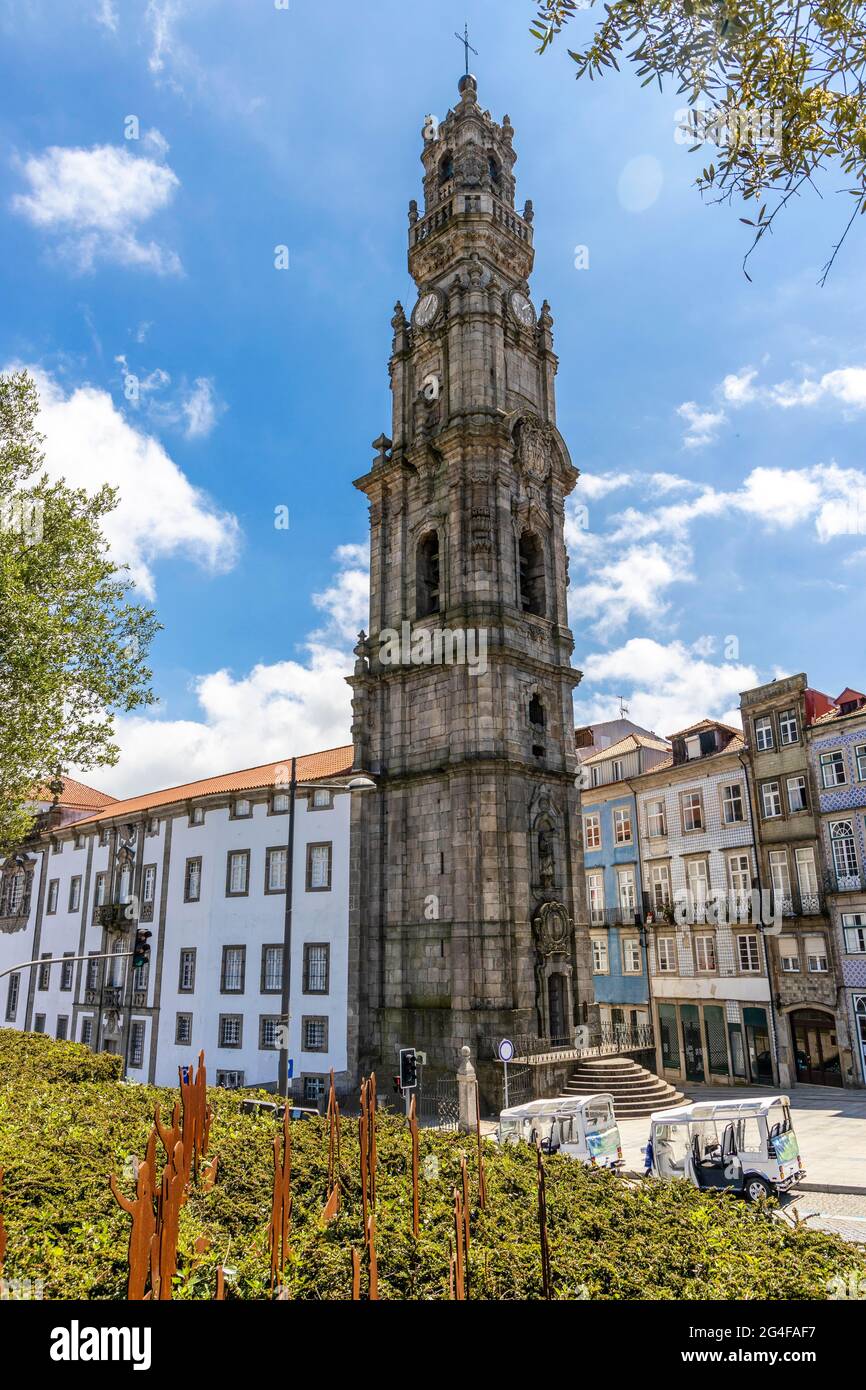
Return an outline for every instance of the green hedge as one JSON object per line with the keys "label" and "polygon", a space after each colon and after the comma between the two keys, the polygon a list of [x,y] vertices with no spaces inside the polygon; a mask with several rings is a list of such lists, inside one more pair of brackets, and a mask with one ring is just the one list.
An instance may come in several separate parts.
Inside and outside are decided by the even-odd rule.
{"label": "green hedge", "polygon": [[0,1086],[8,1082],[39,1081],[49,1084],[77,1084],[86,1082],[115,1081],[121,1077],[121,1058],[107,1053],[94,1054],[87,1046],[72,1042],[59,1043],[44,1034],[18,1032],[10,1029],[0,1029]]}
{"label": "green hedge", "polygon": [[[546,1162],[551,1260],[555,1297],[562,1299],[822,1299],[833,1276],[866,1272],[864,1253],[834,1237],[782,1222],[767,1208],[752,1207],[727,1195],[703,1194],[684,1184],[627,1186],[623,1180],[555,1156]],[[0,1165],[5,1166],[4,1212],[8,1238],[5,1277],[44,1281],[45,1298],[122,1299],[125,1289],[125,1254],[130,1222],[108,1191],[107,1175],[114,1170],[130,1194],[128,1157],[142,1154],[155,1100],[169,1107],[177,1093],[112,1082],[80,1081],[80,1048],[39,1039],[19,1040],[2,1042],[5,1060],[18,1045],[21,1057],[40,1063],[0,1082]],[[254,1299],[268,1296],[267,1232],[272,1178],[273,1119],[241,1115],[239,1094],[216,1090],[210,1095],[216,1111],[211,1150],[219,1155],[219,1180],[209,1194],[193,1192],[181,1215],[178,1298],[211,1298],[216,1264],[224,1262],[238,1271],[228,1296]],[[458,1179],[461,1152],[468,1153],[475,1191],[475,1146],[460,1135],[421,1131],[421,1159],[435,1157],[439,1176],[421,1179],[421,1238],[416,1244],[411,1234],[410,1149],[404,1121],[384,1117],[379,1126],[378,1254],[381,1298],[447,1299],[453,1186]],[[292,1256],[286,1286],[295,1299],[342,1299],[351,1294],[350,1247],[363,1248],[356,1121],[344,1121],[342,1165],[344,1196],[339,1218],[326,1228],[318,1221],[326,1198],[327,1140],[324,1121],[294,1124]],[[471,1296],[516,1301],[542,1297],[534,1156],[527,1148],[500,1150],[486,1143],[487,1210],[472,1212]],[[202,1235],[210,1242],[204,1254],[194,1250]]]}

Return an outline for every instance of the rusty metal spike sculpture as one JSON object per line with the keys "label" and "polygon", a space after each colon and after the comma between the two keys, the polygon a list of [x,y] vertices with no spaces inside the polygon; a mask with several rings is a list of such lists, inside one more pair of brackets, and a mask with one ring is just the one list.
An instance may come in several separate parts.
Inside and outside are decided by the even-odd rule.
{"label": "rusty metal spike sculpture", "polygon": [[479,1086],[476,1081],[475,1090],[476,1114],[476,1122],[478,1174],[478,1185],[479,1205],[482,1211],[486,1208],[486,1178],[485,1174],[481,1130]]}
{"label": "rusty metal spike sculpture", "polygon": [[352,1278],[352,1301],[360,1301],[360,1258],[357,1250],[352,1247],[351,1254]]}
{"label": "rusty metal spike sculpture", "polygon": [[2,1194],[4,1169],[0,1166],[0,1278],[2,1278],[4,1261],[7,1244],[7,1235],[3,1219],[2,1208]]}
{"label": "rusty metal spike sculpture", "polygon": [[[146,1292],[151,1269],[151,1261],[154,1237],[157,1229],[157,1220],[154,1208],[154,1169],[148,1159],[139,1163],[136,1178],[136,1198],[128,1199],[120,1190],[113,1174],[109,1178],[109,1186],[120,1207],[132,1217],[127,1259],[128,1265],[127,1299],[131,1301],[143,1301],[147,1296]],[[149,1143],[149,1152],[153,1146]]]}
{"label": "rusty metal spike sculpture", "polygon": [[411,1163],[413,1202],[413,1235],[417,1240],[419,1236],[419,1140],[416,1097],[413,1092],[410,1104],[409,1121],[411,1140]]}
{"label": "rusty metal spike sculpture", "polygon": [[366,1080],[362,1080],[360,1092],[359,1145],[363,1225],[366,1245],[368,1238],[368,1119],[367,1100],[368,1084]]}
{"label": "rusty metal spike sculpture", "polygon": [[537,1150],[537,1167],[538,1209],[541,1251],[543,1293],[545,1300],[550,1300],[552,1295],[550,1261],[549,1250],[547,1220],[546,1186],[545,1173],[540,1144]]}
{"label": "rusty metal spike sculpture", "polygon": [[454,1208],[454,1244],[451,1262],[451,1278],[453,1297],[456,1301],[465,1301],[464,1264],[464,1217],[462,1197],[456,1186],[453,1190]]}
{"label": "rusty metal spike sculpture", "polygon": [[369,1143],[370,1201],[371,1207],[375,1210],[376,1204],[377,1182],[377,1160],[378,1156],[376,1124],[377,1102],[377,1095],[376,1076],[374,1071],[370,1077],[368,1092],[369,1126]]}
{"label": "rusty metal spike sculpture", "polygon": [[464,1153],[461,1157],[461,1184],[462,1188],[461,1197],[464,1225],[464,1246],[467,1259],[469,1254],[470,1246],[470,1195],[469,1174],[466,1156]]}
{"label": "rusty metal spike sculpture", "polygon": [[328,1197],[321,1219],[325,1224],[335,1219],[339,1209],[340,1191],[339,1184],[335,1177],[339,1141],[338,1136],[339,1113],[336,1101],[333,1069],[331,1069],[327,1114],[329,1134],[328,1173]]}
{"label": "rusty metal spike sculpture", "polygon": [[292,1207],[291,1180],[291,1143],[289,1106],[284,1107],[282,1156],[280,1150],[280,1141],[278,1137],[274,1137],[274,1173],[271,1217],[269,1236],[271,1291],[278,1283],[282,1286],[285,1267],[289,1252],[288,1241]]}
{"label": "rusty metal spike sculpture", "polygon": [[368,1248],[369,1295],[370,1301],[378,1301],[378,1265],[376,1249],[376,1230],[375,1213],[371,1212],[369,1219],[367,1244]]}
{"label": "rusty metal spike sculpture", "polygon": [[159,1287],[157,1296],[160,1301],[167,1301],[172,1299],[173,1280],[177,1266],[177,1245],[180,1210],[186,1198],[186,1182],[183,1144],[180,1140],[174,1147],[173,1151],[163,1171],[159,1215]]}
{"label": "rusty metal spike sculpture", "polygon": [[216,1286],[214,1298],[219,1301],[225,1300],[225,1278],[223,1266],[218,1266],[216,1273]]}
{"label": "rusty metal spike sculpture", "polygon": [[[185,1157],[187,1183],[192,1172],[199,1178],[203,1159],[207,1156],[213,1112],[207,1100],[207,1088],[205,1054],[202,1050],[199,1055],[198,1067],[179,1067],[179,1080],[181,1099],[183,1108],[182,1135]],[[216,1174],[216,1160],[207,1173],[206,1191],[213,1186]]]}

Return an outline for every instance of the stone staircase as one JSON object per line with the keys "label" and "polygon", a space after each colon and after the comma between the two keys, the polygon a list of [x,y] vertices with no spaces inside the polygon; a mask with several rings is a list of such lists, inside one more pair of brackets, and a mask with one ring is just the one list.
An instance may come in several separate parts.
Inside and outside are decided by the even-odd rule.
{"label": "stone staircase", "polygon": [[627,1057],[614,1056],[607,1058],[581,1060],[566,1084],[565,1095],[583,1095],[601,1092],[613,1094],[615,1115],[618,1120],[623,1120],[648,1116],[655,1111],[687,1103],[686,1098],[671,1085]]}

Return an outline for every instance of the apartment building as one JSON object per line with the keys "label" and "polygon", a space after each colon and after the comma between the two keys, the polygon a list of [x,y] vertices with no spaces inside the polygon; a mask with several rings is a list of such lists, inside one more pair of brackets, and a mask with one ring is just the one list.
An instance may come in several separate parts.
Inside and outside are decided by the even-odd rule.
{"label": "apartment building", "polygon": [[[866,1085],[866,695],[848,688],[837,698],[831,711],[817,717],[806,731],[813,780],[817,791],[820,833],[825,864],[824,883],[831,935],[838,955],[841,991],[840,1012],[844,1013],[845,1030],[840,1030],[841,1071],[846,1084]],[[807,1049],[815,1045],[806,1035]]]}
{"label": "apartment building", "polygon": [[767,938],[773,996],[779,1019],[779,1061],[781,1086],[789,1088],[798,1082],[838,1086],[855,1082],[844,1006],[837,1001],[840,962],[829,920],[821,848],[820,811],[808,744],[811,726],[835,707],[830,697],[810,687],[803,673],[749,690],[740,696],[758,848],[759,885],[782,903],[783,931]]}
{"label": "apartment building", "polygon": [[609,1030],[634,1029],[649,1022],[647,961],[641,930],[643,893],[635,796],[628,782],[670,756],[669,744],[655,736],[636,731],[582,760],[582,825],[587,909],[590,932],[594,994],[600,1021],[607,1035]]}
{"label": "apartment building", "polygon": [[[0,879],[0,971],[28,959],[64,958],[60,963],[11,974],[0,986],[0,1026],[33,1029],[123,1055],[129,1079],[174,1085],[178,1068],[204,1048],[213,1081],[224,1086],[276,1086],[278,1066],[290,805],[288,764],[270,764],[120,801],[104,798],[101,805],[42,807],[36,836],[4,865]],[[313,1102],[322,1094],[330,1068],[343,1077],[349,1069],[352,1043],[348,1031],[349,812],[352,748],[346,747],[298,759],[293,869],[293,907],[288,1048],[294,1067],[294,1095]],[[152,932],[149,965],[133,970],[128,959],[97,959],[130,951],[135,924]]]}
{"label": "apartment building", "polygon": [[742,739],[739,731],[715,721],[704,720],[671,736],[669,757],[634,780],[636,819],[641,847],[641,873],[647,899],[649,978],[659,1075],[674,1083],[773,1085],[776,1079],[774,1025],[764,943],[752,893],[757,870]]}

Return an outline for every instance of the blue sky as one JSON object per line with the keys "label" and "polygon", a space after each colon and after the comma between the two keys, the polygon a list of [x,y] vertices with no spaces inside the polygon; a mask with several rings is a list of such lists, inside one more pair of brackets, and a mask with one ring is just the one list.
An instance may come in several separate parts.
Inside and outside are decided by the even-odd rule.
{"label": "blue sky", "polygon": [[[90,487],[108,478],[122,490],[110,540],[165,624],[152,652],[159,709],[120,722],[121,763],[89,780],[120,794],[347,741],[351,635],[364,622],[366,503],[350,484],[369,467],[372,440],[389,424],[387,363],[394,301],[415,302],[406,267],[407,202],[420,194],[421,124],[454,104],[463,56],[452,34],[469,19],[482,104],[516,126],[518,197],[536,205],[535,302],[548,298],[557,324],[559,423],[582,475],[570,516],[575,663],[586,672],[575,710],[579,720],[613,716],[624,693],[634,718],[667,733],[704,714],[732,717],[740,688],[800,669],[829,694],[864,681],[851,655],[862,648],[866,498],[858,516],[866,403],[864,239],[856,225],[824,290],[815,283],[848,214],[836,177],[802,200],[751,260],[751,285],[740,271],[748,240],[736,207],[705,207],[692,183],[704,160],[674,139],[681,98],[641,88],[630,72],[579,85],[563,44],[539,59],[527,30],[534,8],[521,0],[275,6],[274,0],[17,0],[0,0],[0,364],[29,363],[41,381],[49,468]],[[592,24],[592,13],[576,17],[572,45]],[[289,269],[275,269],[274,247],[288,247]],[[588,248],[589,269],[575,268],[575,247]],[[289,509],[289,530],[274,527],[278,507]]]}

